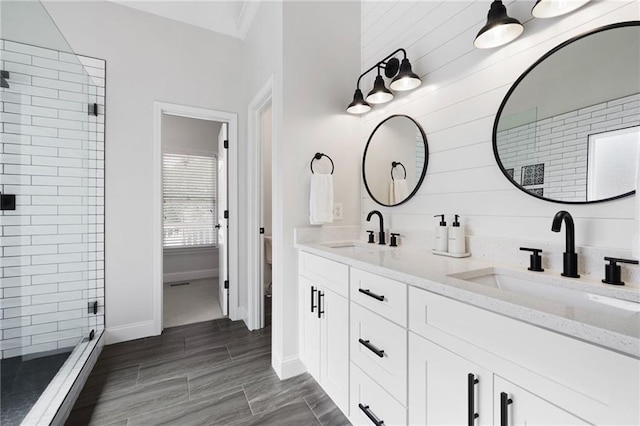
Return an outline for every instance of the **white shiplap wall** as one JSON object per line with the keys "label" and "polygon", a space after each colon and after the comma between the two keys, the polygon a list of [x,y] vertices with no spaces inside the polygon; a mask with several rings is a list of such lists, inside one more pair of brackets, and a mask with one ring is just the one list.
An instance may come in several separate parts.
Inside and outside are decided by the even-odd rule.
{"label": "white shiplap wall", "polygon": [[[490,1],[476,1],[364,2],[362,6],[362,71],[400,46],[406,49],[414,71],[421,76],[424,85],[411,92],[397,95],[391,103],[373,110],[363,117],[363,142],[380,121],[392,114],[407,114],[419,122],[427,134],[430,156],[426,179],[413,200],[397,207],[384,209],[370,200],[365,189],[361,189],[363,222],[367,212],[375,208],[382,210],[392,229],[409,239],[418,234],[429,240],[429,233],[437,223],[434,214],[460,214],[470,236],[507,238],[522,241],[564,242],[564,233],[550,232],[552,217],[558,210],[567,209],[576,221],[576,241],[577,245],[630,249],[634,215],[634,197],[592,205],[570,205],[547,202],[526,195],[506,180],[496,164],[492,148],[492,126],[500,103],[514,81],[537,59],[557,45],[574,36],[605,24],[640,19],[639,1],[595,1],[569,15],[553,19],[533,19],[530,14],[534,0],[505,1],[509,14],[525,23],[525,33],[511,44],[492,50],[474,49],[473,41],[477,31],[485,24]],[[362,91],[369,90],[371,81],[361,84]],[[428,249],[432,241],[420,241]]]}
{"label": "white shiplap wall", "polygon": [[[98,332],[104,328],[104,160],[105,61],[0,39],[0,65],[10,73],[8,89],[0,89],[0,192],[16,195],[16,210],[0,212],[0,344],[1,358],[54,351],[73,347],[92,330]],[[87,304],[97,300],[99,305],[98,316],[88,313]],[[99,116],[88,115],[87,107],[94,102],[98,104]]]}

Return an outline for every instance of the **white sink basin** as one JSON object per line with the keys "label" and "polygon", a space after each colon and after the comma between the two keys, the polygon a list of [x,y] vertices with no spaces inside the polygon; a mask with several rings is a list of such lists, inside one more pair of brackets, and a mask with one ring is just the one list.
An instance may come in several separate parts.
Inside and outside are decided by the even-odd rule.
{"label": "white sink basin", "polygon": [[382,251],[386,251],[390,249],[388,246],[384,245],[363,243],[359,242],[349,241],[342,242],[330,242],[318,244],[325,247],[333,249],[341,253],[346,254],[366,253],[371,254],[379,253]]}
{"label": "white sink basin", "polygon": [[548,275],[535,275],[535,273],[498,268],[486,268],[478,270],[448,275],[451,277],[493,288],[500,292],[522,295],[553,302],[568,307],[605,315],[620,317],[629,317],[640,313],[640,304],[633,294],[629,293],[630,301],[607,293],[619,292],[621,289],[610,289],[592,284],[586,284],[578,280],[574,280],[552,277]]}

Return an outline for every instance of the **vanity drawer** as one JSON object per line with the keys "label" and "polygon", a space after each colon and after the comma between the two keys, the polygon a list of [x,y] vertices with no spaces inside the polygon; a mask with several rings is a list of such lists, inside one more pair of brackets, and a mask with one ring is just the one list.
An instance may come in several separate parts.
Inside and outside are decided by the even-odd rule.
{"label": "vanity drawer", "polygon": [[340,295],[348,298],[349,278],[349,268],[347,265],[318,256],[301,251],[299,253],[299,274],[317,283],[322,285]]}
{"label": "vanity drawer", "polygon": [[351,307],[350,359],[399,401],[406,406],[407,368],[407,331],[399,326],[352,302]]}
{"label": "vanity drawer", "polygon": [[379,314],[404,327],[407,327],[407,284],[363,271],[355,268],[351,268],[351,285],[350,290],[351,296],[351,300]]}
{"label": "vanity drawer", "polygon": [[385,425],[394,426],[407,424],[407,411],[405,407],[389,395],[384,389],[365,374],[362,370],[352,363],[351,365],[350,386],[350,419],[353,425],[371,426],[376,423],[365,414],[364,409]]}

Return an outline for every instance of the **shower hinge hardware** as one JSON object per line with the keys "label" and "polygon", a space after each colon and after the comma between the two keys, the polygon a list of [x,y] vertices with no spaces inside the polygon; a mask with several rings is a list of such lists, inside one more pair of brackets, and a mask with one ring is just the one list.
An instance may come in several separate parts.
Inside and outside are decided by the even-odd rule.
{"label": "shower hinge hardware", "polygon": [[88,313],[90,314],[94,314],[94,315],[98,313],[98,301],[93,301],[95,302],[89,302],[88,305]]}
{"label": "shower hinge hardware", "polygon": [[3,88],[10,88],[10,87],[7,81],[5,80],[10,78],[10,75],[8,71],[2,70],[0,72],[0,86]]}
{"label": "shower hinge hardware", "polygon": [[225,280],[224,283],[224,287],[225,289],[229,289],[229,280]]}
{"label": "shower hinge hardware", "polygon": [[0,192],[0,210],[16,210],[16,196],[12,194],[1,194]]}
{"label": "shower hinge hardware", "polygon": [[224,219],[228,219],[229,217],[229,212],[230,211],[226,210],[224,212],[223,218],[224,216]]}
{"label": "shower hinge hardware", "polygon": [[223,145],[224,149],[228,149],[229,142],[228,140],[224,140]]}
{"label": "shower hinge hardware", "polygon": [[260,234],[264,234],[265,233],[265,229],[266,228],[263,227],[259,228],[259,232]]}
{"label": "shower hinge hardware", "polygon": [[90,333],[89,334],[89,339],[90,341],[94,339],[95,335],[95,330],[92,329]]}
{"label": "shower hinge hardware", "polygon": [[98,103],[88,104],[88,111],[89,115],[98,116]]}

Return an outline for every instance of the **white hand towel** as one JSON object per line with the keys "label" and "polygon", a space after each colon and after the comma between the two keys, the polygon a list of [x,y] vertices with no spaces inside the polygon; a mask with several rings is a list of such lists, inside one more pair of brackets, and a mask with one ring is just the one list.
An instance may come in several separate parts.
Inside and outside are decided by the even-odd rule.
{"label": "white hand towel", "polygon": [[395,203],[395,185],[393,179],[390,183],[389,188],[389,205],[394,205]]}
{"label": "white hand towel", "polygon": [[640,148],[638,154],[636,170],[636,184],[635,188],[636,192],[634,196],[635,196],[635,212],[634,231],[632,245],[632,257],[635,259],[640,259]]}
{"label": "white hand towel", "polygon": [[393,181],[394,185],[394,200],[393,204],[399,203],[403,201],[407,198],[409,194],[408,187],[406,179],[396,179]]}
{"label": "white hand towel", "polygon": [[311,178],[310,197],[310,224],[318,224],[333,223],[333,208],[334,202],[332,174],[326,174],[314,173]]}

